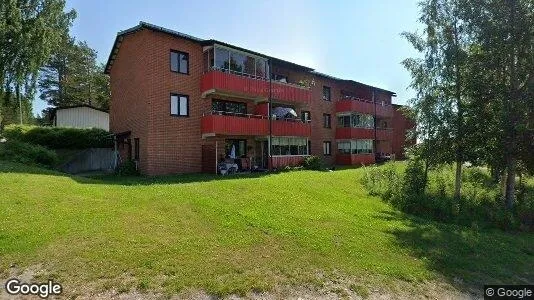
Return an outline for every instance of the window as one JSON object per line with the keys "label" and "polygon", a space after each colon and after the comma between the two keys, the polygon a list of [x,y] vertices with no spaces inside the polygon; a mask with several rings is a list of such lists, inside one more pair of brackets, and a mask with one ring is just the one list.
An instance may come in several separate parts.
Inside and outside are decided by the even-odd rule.
{"label": "window", "polygon": [[129,160],[133,159],[132,158],[132,146],[131,139],[129,138],[127,139],[128,149],[127,153],[128,159]]}
{"label": "window", "polygon": [[374,119],[373,115],[361,114],[357,114],[354,113],[350,114],[346,114],[338,115],[337,119],[338,121],[337,127],[344,127],[361,128],[359,127],[368,128],[374,128]]}
{"label": "window", "polygon": [[323,121],[324,128],[331,128],[331,115],[329,114],[323,114],[324,122]]}
{"label": "window", "polygon": [[274,156],[280,156],[303,155],[308,155],[309,151],[308,150],[308,142],[306,138],[279,137],[272,137],[272,143],[271,154]]}
{"label": "window", "polygon": [[256,59],[256,71],[255,75],[260,78],[266,78],[267,76],[267,64],[265,60],[260,59]]}
{"label": "window", "polygon": [[134,160],[139,160],[140,146],[139,142],[139,138],[134,138]]}
{"label": "window", "polygon": [[323,155],[328,156],[332,155],[331,154],[331,142],[329,141],[324,141],[323,144]]}
{"label": "window", "polygon": [[307,123],[311,121],[311,115],[310,111],[302,111],[301,114],[301,118],[302,122]]}
{"label": "window", "polygon": [[230,52],[230,71],[233,73],[242,74],[244,70],[246,56],[241,53],[237,52]]}
{"label": "window", "polygon": [[189,116],[189,97],[186,95],[175,94],[171,94],[170,102],[171,114],[173,116]]}
{"label": "window", "polygon": [[338,152],[341,154],[351,154],[351,142],[349,141],[341,141],[343,142],[338,142]]}
{"label": "window", "polygon": [[247,110],[246,109],[246,104],[242,102],[225,101],[223,100],[214,99],[212,102],[212,108],[213,112],[219,113],[222,114],[246,114]]}
{"label": "window", "polygon": [[170,54],[171,70],[171,71],[183,74],[189,74],[189,54],[184,52],[177,51],[171,50]]}
{"label": "window", "polygon": [[351,116],[349,115],[341,115],[343,116],[338,116],[338,127],[351,127]]}
{"label": "window", "polygon": [[267,59],[260,57],[248,54],[245,52],[238,51],[215,45],[213,49],[206,50],[204,53],[205,59],[204,57],[205,64],[209,64],[204,69],[209,70],[214,69],[225,72],[229,72],[240,75],[244,75],[256,78],[267,79],[267,74],[269,74],[268,68]]}
{"label": "window", "polygon": [[371,154],[373,151],[373,140],[369,139],[365,139],[361,140],[354,140],[342,141],[338,142],[338,152],[341,154]]}
{"label": "window", "polygon": [[331,101],[331,88],[327,86],[323,86],[323,100],[327,101]]}
{"label": "window", "polygon": [[222,70],[229,70],[229,51],[226,49],[217,47],[216,49],[215,47],[215,63],[214,67],[217,69]]}
{"label": "window", "polygon": [[227,139],[225,142],[225,148],[226,156],[230,157],[232,153],[232,148],[235,152],[235,158],[246,157],[246,149],[247,141],[242,139]]}

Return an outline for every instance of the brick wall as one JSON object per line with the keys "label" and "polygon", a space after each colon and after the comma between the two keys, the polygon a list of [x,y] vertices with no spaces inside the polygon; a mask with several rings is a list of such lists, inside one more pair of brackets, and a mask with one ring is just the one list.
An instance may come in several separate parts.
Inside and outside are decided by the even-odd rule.
{"label": "brick wall", "polygon": [[[150,175],[174,173],[202,172],[202,145],[209,145],[213,148],[217,140],[219,153],[224,153],[224,139],[232,137],[210,137],[202,139],[200,126],[202,116],[210,111],[212,98],[246,103],[248,113],[255,114],[265,109],[251,100],[220,96],[201,97],[200,83],[203,70],[202,46],[195,42],[144,28],[139,31],[125,35],[111,71],[111,81],[112,97],[110,112],[110,130],[116,133],[130,130],[132,142],[134,138],[140,138],[140,168],[142,172]],[[322,158],[327,165],[334,165],[338,146],[335,139],[337,123],[335,104],[341,97],[341,90],[347,90],[361,98],[372,99],[371,90],[368,86],[336,80],[287,67],[273,66],[273,72],[287,76],[290,82],[297,83],[301,80],[313,80],[315,84],[311,87],[312,99],[310,104],[291,104],[300,116],[301,111],[311,111],[311,153]],[[170,93],[184,94],[189,96],[189,117],[170,116]],[[182,51],[189,54],[189,75],[170,72],[170,50]],[[394,132],[394,136],[402,135],[409,124],[398,116],[393,122],[394,127],[402,125]],[[383,101],[391,104],[391,95],[378,92],[376,102]],[[323,141],[331,141],[331,156],[323,156]],[[331,101],[323,101],[323,86],[329,86],[331,90]],[[325,113],[331,115],[331,128],[323,128],[323,117]],[[254,137],[245,137],[253,145]],[[399,146],[393,142],[393,147]]]}
{"label": "brick wall", "polygon": [[[148,64],[150,57],[147,42],[150,37],[149,32],[144,31],[131,35],[125,36],[120,48],[120,54],[115,60],[110,76],[111,91],[112,95],[110,105],[110,131],[116,133],[131,131],[131,135],[132,145],[134,138],[140,138],[140,170],[144,173],[148,173],[148,125],[149,121],[148,110],[149,109],[147,100],[149,87],[148,75],[144,67]],[[127,157],[127,147],[121,147],[121,155],[124,161]]]}

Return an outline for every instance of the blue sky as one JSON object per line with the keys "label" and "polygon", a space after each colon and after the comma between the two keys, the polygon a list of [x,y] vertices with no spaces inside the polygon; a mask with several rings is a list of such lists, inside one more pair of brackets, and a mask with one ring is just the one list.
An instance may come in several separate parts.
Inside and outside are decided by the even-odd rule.
{"label": "blue sky", "polygon": [[[217,1],[213,3],[206,1],[192,1],[160,0],[146,1],[72,0],[67,2],[68,9],[73,8],[79,13],[70,32],[79,40],[86,40],[91,47],[98,51],[98,61],[106,62],[117,32],[138,24],[141,20],[201,38],[213,38],[276,57],[314,68],[318,71],[342,78],[351,79],[396,92],[399,96],[394,99],[395,103],[404,104],[414,93],[406,88],[410,82],[410,76],[400,63],[404,58],[416,55],[415,50],[399,35],[403,31],[414,31],[419,28],[417,1],[372,0],[362,1],[306,1],[302,0],[272,1]],[[47,104],[37,99],[34,104],[34,113],[39,113]]]}

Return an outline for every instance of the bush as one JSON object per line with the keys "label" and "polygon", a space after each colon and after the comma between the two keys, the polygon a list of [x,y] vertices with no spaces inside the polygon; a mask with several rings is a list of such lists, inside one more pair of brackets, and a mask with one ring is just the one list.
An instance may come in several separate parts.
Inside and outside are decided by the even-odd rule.
{"label": "bush", "polygon": [[135,176],[140,175],[139,171],[137,170],[135,161],[131,160],[128,160],[121,164],[117,170],[117,174],[123,176]]}
{"label": "bush", "polygon": [[505,210],[500,194],[500,188],[498,184],[492,182],[491,177],[486,170],[479,168],[466,168],[463,173],[462,196],[459,203],[454,199],[454,167],[446,165],[430,171],[426,186],[424,175],[424,165],[416,159],[408,162],[404,171],[397,169],[390,164],[379,167],[366,167],[362,181],[368,190],[370,194],[379,196],[396,208],[405,212],[443,222],[452,223],[477,228],[481,226],[505,229],[513,229],[534,230],[534,198],[518,202],[513,211]]}
{"label": "bush", "polygon": [[12,141],[11,140],[0,144],[0,160],[16,162],[28,165],[35,165],[47,167],[52,167],[58,163],[58,158],[55,152],[38,145],[31,144],[17,141]]}
{"label": "bush", "polygon": [[321,170],[322,168],[322,163],[321,159],[317,156],[310,155],[312,156],[307,156],[304,160],[302,165],[303,167],[304,168],[310,170]]}
{"label": "bush", "polygon": [[3,136],[9,140],[13,140],[40,145],[52,149],[74,149],[97,148],[108,148],[113,146],[113,139],[112,134],[102,129],[93,128],[91,129],[85,129],[61,127],[45,127],[22,125],[9,125],[4,128]]}

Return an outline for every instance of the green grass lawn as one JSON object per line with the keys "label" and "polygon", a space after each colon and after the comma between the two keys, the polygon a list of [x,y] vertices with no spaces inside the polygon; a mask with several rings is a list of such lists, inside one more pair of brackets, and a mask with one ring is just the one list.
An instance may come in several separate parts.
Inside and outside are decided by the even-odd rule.
{"label": "green grass lawn", "polygon": [[422,282],[435,280],[475,287],[485,283],[534,283],[534,234],[508,233],[497,231],[479,231],[417,219],[396,211],[376,197],[369,196],[361,184],[362,169],[346,169],[333,172],[302,171],[277,174],[218,177],[211,175],[190,175],[149,178],[129,178],[107,177],[88,179],[0,161],[0,274],[6,277],[12,264],[21,270],[37,265],[44,270],[44,278],[52,277],[68,286],[92,281],[101,290],[113,288],[125,291],[135,288],[142,291],[160,290],[171,295],[189,289],[200,289],[219,295],[269,290],[278,285],[321,285],[323,280],[340,276],[359,278],[365,283],[386,285],[390,282]]}

